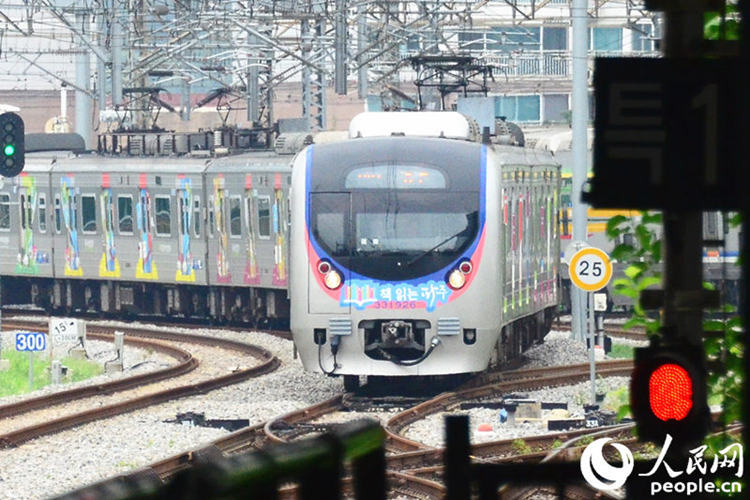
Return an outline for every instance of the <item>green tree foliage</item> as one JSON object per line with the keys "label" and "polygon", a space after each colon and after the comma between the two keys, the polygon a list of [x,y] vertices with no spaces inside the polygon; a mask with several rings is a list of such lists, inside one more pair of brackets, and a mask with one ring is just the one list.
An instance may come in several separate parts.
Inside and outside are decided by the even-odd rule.
{"label": "green tree foliage", "polygon": [[[607,222],[607,236],[616,242],[621,241],[612,252],[611,257],[625,266],[625,277],[613,281],[614,292],[635,300],[632,317],[625,323],[624,327],[643,326],[650,336],[658,335],[659,321],[647,315],[639,300],[640,292],[661,283],[661,268],[662,246],[657,230],[662,221],[661,213],[644,212],[638,217],[615,216]],[[744,368],[744,330],[741,319],[736,313],[736,306],[726,305],[719,311],[711,311],[703,324],[703,330],[710,333],[705,336],[704,343],[708,371],[707,386],[710,405],[721,405],[721,422],[725,425],[740,421],[742,408]],[[737,439],[726,435],[717,435],[707,439],[710,450],[716,452]],[[741,223],[741,219],[737,214],[730,218],[730,226],[737,228]],[[623,415],[628,409],[626,405],[619,409]],[[713,285],[704,282],[704,288],[712,289]]]}
{"label": "green tree foliage", "polygon": [[704,38],[708,40],[739,40],[740,28],[739,14],[737,8],[736,1],[731,1],[727,3],[724,15],[720,12],[709,12],[705,14],[704,21]]}
{"label": "green tree foliage", "polygon": [[657,232],[658,227],[662,221],[661,213],[655,212],[643,212],[639,217],[627,217],[623,215],[614,216],[608,221],[606,229],[607,236],[615,242],[621,241],[611,253],[611,258],[625,266],[625,277],[614,280],[613,285],[614,293],[626,296],[633,300],[634,304],[633,316],[623,325],[626,329],[635,326],[643,326],[649,335],[657,335],[659,326],[658,321],[648,315],[641,305],[640,300],[640,293],[647,288],[661,284],[661,273],[660,268],[662,244]]}

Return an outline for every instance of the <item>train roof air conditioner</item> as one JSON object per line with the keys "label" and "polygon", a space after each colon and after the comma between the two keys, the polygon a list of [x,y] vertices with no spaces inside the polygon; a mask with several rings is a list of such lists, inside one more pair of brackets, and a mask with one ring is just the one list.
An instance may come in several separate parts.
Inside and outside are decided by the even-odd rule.
{"label": "train roof air conditioner", "polygon": [[388,136],[396,135],[430,137],[440,137],[473,141],[477,140],[478,127],[473,120],[458,112],[435,111],[431,112],[366,112],[356,115],[349,124],[349,138]]}

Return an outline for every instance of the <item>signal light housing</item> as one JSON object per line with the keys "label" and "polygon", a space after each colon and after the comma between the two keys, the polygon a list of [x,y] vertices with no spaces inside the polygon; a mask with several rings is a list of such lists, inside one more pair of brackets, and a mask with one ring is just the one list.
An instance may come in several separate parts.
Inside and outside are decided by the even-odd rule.
{"label": "signal light housing", "polygon": [[638,434],[641,439],[663,443],[667,433],[673,437],[676,445],[683,446],[691,446],[702,441],[708,430],[710,419],[706,398],[706,379],[702,348],[681,345],[673,346],[650,347],[635,349],[635,366],[631,381],[631,409],[637,425]]}
{"label": "signal light housing", "polygon": [[7,112],[0,115],[0,175],[7,177],[15,177],[23,171],[25,160],[25,136],[24,123],[20,116],[15,113]]}

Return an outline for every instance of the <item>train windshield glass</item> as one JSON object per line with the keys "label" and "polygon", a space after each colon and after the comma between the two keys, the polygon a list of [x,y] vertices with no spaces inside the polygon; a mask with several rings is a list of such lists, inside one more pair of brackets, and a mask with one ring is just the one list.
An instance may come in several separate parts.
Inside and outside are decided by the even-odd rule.
{"label": "train windshield glass", "polygon": [[445,267],[463,252],[478,235],[479,192],[434,190],[429,192],[407,190],[369,189],[340,193],[311,193],[311,222],[314,238],[339,263],[355,272],[371,278],[385,280],[404,280],[426,275]]}

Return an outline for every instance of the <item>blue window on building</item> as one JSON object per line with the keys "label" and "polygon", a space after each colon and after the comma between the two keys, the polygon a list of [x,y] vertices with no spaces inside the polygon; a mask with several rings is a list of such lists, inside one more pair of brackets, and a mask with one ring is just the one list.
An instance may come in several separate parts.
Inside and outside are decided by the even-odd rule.
{"label": "blue window on building", "polygon": [[622,36],[622,28],[593,28],[593,39],[592,50],[600,52],[621,52],[623,43]]}
{"label": "blue window on building", "polygon": [[636,24],[631,29],[631,47],[633,52],[649,52],[654,50],[654,40],[652,39],[653,27],[651,24]]}
{"label": "blue window on building", "polygon": [[504,116],[508,121],[521,122],[538,122],[540,119],[540,96],[536,95],[528,95],[526,96],[497,96],[495,103],[496,116]]}

